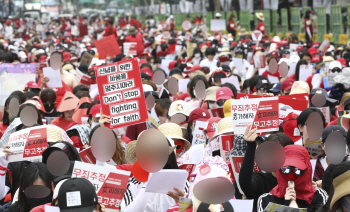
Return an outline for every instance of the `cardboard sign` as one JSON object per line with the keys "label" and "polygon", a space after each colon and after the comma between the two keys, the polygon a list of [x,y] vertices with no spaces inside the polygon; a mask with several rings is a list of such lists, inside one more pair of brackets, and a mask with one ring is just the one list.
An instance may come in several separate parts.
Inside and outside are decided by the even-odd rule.
{"label": "cardboard sign", "polygon": [[42,161],[42,152],[48,147],[47,140],[47,130],[46,126],[39,126],[37,127],[33,127],[21,130],[11,134],[9,139],[8,144],[13,152],[9,154],[8,158],[8,162],[25,161]]}
{"label": "cardboard sign", "polygon": [[209,113],[210,113],[211,117],[217,117],[224,118],[223,108],[222,107],[220,108],[212,109],[208,109]]}
{"label": "cardboard sign", "polygon": [[307,78],[312,75],[313,66],[309,65],[300,65],[300,70],[299,81],[306,81]]}
{"label": "cardboard sign", "polygon": [[320,110],[324,116],[325,120],[327,124],[330,122],[330,111],[329,107],[315,107]]}
{"label": "cardboard sign", "polygon": [[325,55],[325,53],[330,46],[330,43],[328,38],[324,40],[321,44],[318,50],[323,54],[321,55]]}
{"label": "cardboard sign", "polygon": [[135,124],[139,123],[146,122],[148,118],[148,114],[144,96],[141,78],[139,70],[138,60],[135,57],[134,59],[126,60],[116,63],[95,68],[95,70],[98,87],[102,108],[103,114],[111,117],[111,123],[105,125],[111,129],[112,129]]}
{"label": "cardboard sign", "polygon": [[187,181],[189,181],[190,177],[190,176],[195,169],[196,165],[197,164],[184,164],[180,166],[179,167],[179,168],[187,171],[188,172],[188,176]]}
{"label": "cardboard sign", "polygon": [[270,211],[277,212],[306,212],[307,210],[308,209],[298,208],[294,208],[270,202],[264,210],[263,212],[272,212]]}
{"label": "cardboard sign", "polygon": [[114,35],[110,35],[94,42],[95,46],[97,49],[99,54],[99,58],[102,59],[106,59],[107,56],[113,57],[122,53],[120,49],[116,39]]}
{"label": "cardboard sign", "polygon": [[235,135],[233,134],[231,135],[221,135],[219,136],[220,152],[221,157],[227,162],[230,162],[230,159],[228,158],[227,157],[232,148],[233,148],[234,140]]}
{"label": "cardboard sign", "polygon": [[257,55],[253,56],[253,58],[255,67],[260,68],[258,69],[262,68],[265,68],[266,66],[266,62],[265,55]]}
{"label": "cardboard sign", "polygon": [[206,138],[204,133],[203,130],[207,128],[208,122],[198,121],[196,121],[195,128],[195,130],[193,132],[192,146],[195,145],[205,144],[206,142]]}
{"label": "cardboard sign", "polygon": [[91,164],[96,164],[96,159],[93,154],[91,148],[91,146],[89,147],[88,148],[83,150],[80,152],[79,153],[80,156],[83,162]]}
{"label": "cardboard sign", "polygon": [[91,63],[91,62],[94,56],[94,55],[91,54],[85,51],[82,56],[80,62],[80,64],[86,64],[89,68]]}
{"label": "cardboard sign", "polygon": [[339,75],[341,73],[327,73],[327,86],[330,87],[331,87],[335,84],[337,83],[334,81],[335,76]]}
{"label": "cardboard sign", "polygon": [[128,183],[130,172],[117,169],[112,169],[108,167],[101,166],[75,161],[74,167],[73,169],[72,178],[82,177],[88,179],[95,187],[98,198],[98,202],[106,207],[106,212],[118,211]]}
{"label": "cardboard sign", "polygon": [[135,42],[124,42],[123,45],[123,54],[126,55],[131,55],[136,56],[137,54],[137,48],[136,50],[137,43]]}
{"label": "cardboard sign", "polygon": [[262,32],[258,30],[256,30],[252,32],[251,37],[252,35],[252,40],[258,42],[260,42],[263,36]]}
{"label": "cardboard sign", "polygon": [[211,19],[210,24],[210,30],[213,31],[225,31],[226,29],[226,20],[224,19]]}
{"label": "cardboard sign", "polygon": [[278,97],[269,97],[269,98],[249,99],[243,99],[231,101],[231,108],[233,125],[235,134],[244,134],[247,126],[252,123],[251,129],[259,129],[255,132],[262,132],[279,131],[279,116]]}
{"label": "cardboard sign", "polygon": [[88,26],[86,25],[80,25],[79,28],[79,37],[83,37],[87,35],[88,35]]}
{"label": "cardboard sign", "polygon": [[187,20],[185,20],[182,24],[182,28],[186,31],[190,30],[192,26],[191,27],[191,22]]}
{"label": "cardboard sign", "polygon": [[76,81],[80,84],[86,85],[86,86],[90,87],[91,83],[92,85],[92,80],[90,76],[86,74],[85,74],[78,69],[76,69]]}

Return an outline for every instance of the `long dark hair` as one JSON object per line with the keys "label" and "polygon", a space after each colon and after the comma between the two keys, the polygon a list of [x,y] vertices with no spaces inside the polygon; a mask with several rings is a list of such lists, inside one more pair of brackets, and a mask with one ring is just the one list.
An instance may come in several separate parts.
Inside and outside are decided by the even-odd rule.
{"label": "long dark hair", "polygon": [[202,80],[203,81],[205,85],[205,89],[209,88],[208,87],[208,83],[205,77],[206,76],[198,75],[194,77],[190,82],[189,92],[191,97],[192,98],[196,98],[196,96],[194,94],[194,89],[196,85],[196,83],[200,80]]}
{"label": "long dark hair", "polygon": [[35,163],[33,162],[28,165],[22,169],[21,175],[20,177],[19,188],[18,203],[20,212],[30,211],[32,209],[28,206],[27,201],[27,199],[23,191],[27,188],[33,185],[34,181],[38,179],[38,178],[42,179],[45,183],[45,186],[50,189],[51,189],[51,184],[53,180],[53,177],[48,170],[45,164],[41,163],[42,162]]}
{"label": "long dark hair", "polygon": [[29,104],[24,104],[20,106],[19,111],[17,115],[17,117],[20,117],[21,112],[24,108],[30,106],[28,107],[33,107],[37,113],[37,124],[39,125],[43,125],[42,119],[39,111],[33,104],[27,103]]}
{"label": "long dark hair", "polygon": [[188,122],[188,123],[186,132],[184,136],[185,139],[192,143],[193,136],[192,133],[192,129],[193,121],[192,121]]}
{"label": "long dark hair", "polygon": [[303,65],[308,65],[307,61],[305,60],[299,60],[297,64],[296,63],[295,75],[296,81],[299,81],[300,71],[300,66]]}

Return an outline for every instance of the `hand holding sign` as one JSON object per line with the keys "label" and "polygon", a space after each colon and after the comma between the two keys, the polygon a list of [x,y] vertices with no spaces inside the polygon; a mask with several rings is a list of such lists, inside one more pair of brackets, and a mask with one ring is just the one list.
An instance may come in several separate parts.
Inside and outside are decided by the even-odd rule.
{"label": "hand holding sign", "polygon": [[251,124],[249,124],[246,129],[245,133],[244,134],[244,140],[248,142],[254,142],[255,140],[258,136],[255,132],[257,131],[257,128],[250,130],[251,126]]}

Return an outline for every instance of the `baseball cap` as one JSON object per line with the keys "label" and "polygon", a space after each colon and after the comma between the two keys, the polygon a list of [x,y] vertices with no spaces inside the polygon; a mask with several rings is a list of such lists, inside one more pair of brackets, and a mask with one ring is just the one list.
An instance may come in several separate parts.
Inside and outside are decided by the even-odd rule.
{"label": "baseball cap", "polygon": [[60,188],[58,195],[58,206],[61,212],[93,212],[97,203],[97,196],[95,191],[95,187],[92,185],[90,181],[84,178],[70,178],[63,183]]}
{"label": "baseball cap", "polygon": [[309,95],[310,99],[309,97],[310,101],[310,105],[313,106],[312,102],[311,101],[312,96],[316,94],[320,94],[324,95],[324,96],[328,102],[332,103],[336,103],[338,100],[330,98],[329,98],[327,93],[326,90],[325,90],[321,88],[315,88],[313,89],[312,89]]}
{"label": "baseball cap", "polygon": [[286,158],[283,167],[286,166],[293,166],[298,168],[302,170],[306,170],[307,167],[306,163],[310,163],[309,160],[309,154],[305,147],[300,145],[288,145],[284,147],[284,149],[286,154]]}
{"label": "baseball cap", "polygon": [[219,117],[213,117],[209,119],[208,122],[207,129],[204,130],[207,132],[207,133],[209,137],[209,139],[212,138],[217,130],[218,122],[222,119]]}
{"label": "baseball cap", "polygon": [[294,79],[287,79],[283,81],[281,85],[281,90],[289,90],[291,89],[293,84],[295,81]]}
{"label": "baseball cap", "polygon": [[318,53],[317,49],[313,47],[312,47],[308,49],[308,53],[311,55],[316,54]]}
{"label": "baseball cap", "polygon": [[283,119],[282,126],[284,133],[285,134],[292,139],[294,143],[300,139],[302,137],[298,128],[297,123],[297,119],[298,115],[296,114],[291,112]]}
{"label": "baseball cap", "polygon": [[223,87],[219,88],[216,92],[216,101],[223,100],[231,99],[234,95],[231,89],[227,87]]}
{"label": "baseball cap", "polygon": [[25,86],[24,90],[26,90],[28,88],[36,88],[40,89],[40,88],[37,83],[36,83],[33,81],[29,81]]}
{"label": "baseball cap", "polygon": [[[69,146],[64,143],[60,142],[56,142],[56,143],[44,150],[42,154],[42,163],[46,164],[47,160],[50,155],[54,150],[58,150],[62,151],[67,155],[70,160],[70,161],[74,161],[73,155],[71,154],[71,150]],[[48,142],[50,142],[49,139]]]}
{"label": "baseball cap", "polygon": [[342,68],[345,68],[346,66],[346,60],[343,58],[338,58],[336,61],[340,62],[342,66]]}
{"label": "baseball cap", "polygon": [[273,86],[269,91],[273,93],[278,93],[282,90],[281,89],[282,82],[277,83],[273,84]]}
{"label": "baseball cap", "polygon": [[64,60],[64,62],[69,61],[70,61],[71,55],[71,53],[69,52],[63,52]]}
{"label": "baseball cap", "polygon": [[179,100],[172,102],[169,109],[168,114],[170,116],[172,116],[178,113],[180,113],[186,116],[189,116],[191,111],[190,110],[188,103],[182,100]]}
{"label": "baseball cap", "polygon": [[331,63],[330,61],[329,68],[331,70],[335,68],[343,69],[342,68],[342,64],[338,61],[332,61]]}
{"label": "baseball cap", "polygon": [[344,128],[344,127],[337,125],[331,125],[324,128],[321,138],[322,139],[322,143],[325,143],[327,138],[328,137],[330,133],[337,131],[341,133],[344,136],[345,142],[347,138],[347,134]]}
{"label": "baseball cap", "polygon": [[215,103],[216,99],[216,93],[219,88],[220,90],[220,87],[218,86],[214,86],[207,88],[206,91],[205,101],[214,101]]}
{"label": "baseball cap", "polygon": [[140,69],[140,73],[144,73],[147,74],[152,80],[153,74],[152,70],[148,67],[142,67],[144,68]]}
{"label": "baseball cap", "polygon": [[208,110],[200,108],[197,108],[190,113],[188,121],[190,122],[191,121],[206,121],[211,118],[210,113],[209,114]]}
{"label": "baseball cap", "polygon": [[256,89],[260,89],[262,86],[267,84],[268,86],[269,84],[268,80],[264,79],[260,81],[257,83]]}
{"label": "baseball cap", "polygon": [[90,110],[89,115],[92,115],[93,118],[100,118],[101,106],[101,104],[97,104],[93,106]]}
{"label": "baseball cap", "polygon": [[151,80],[151,77],[145,73],[141,73],[141,79],[143,80],[148,79],[146,80]]}
{"label": "baseball cap", "polygon": [[309,83],[307,83],[303,81],[295,81],[292,86],[292,88],[290,94],[294,94],[307,93],[309,94],[310,92],[310,88],[308,84]]}

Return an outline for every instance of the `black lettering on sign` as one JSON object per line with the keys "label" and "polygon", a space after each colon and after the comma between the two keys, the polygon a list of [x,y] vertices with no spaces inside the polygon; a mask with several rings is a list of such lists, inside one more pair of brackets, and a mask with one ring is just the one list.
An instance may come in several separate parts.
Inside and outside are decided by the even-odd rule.
{"label": "black lettering on sign", "polygon": [[109,82],[115,82],[119,81],[126,80],[128,77],[127,73],[119,73],[117,74],[109,75],[108,80],[109,78]]}
{"label": "black lettering on sign", "polygon": [[122,71],[129,71],[133,69],[132,63],[130,62],[128,63],[120,64],[119,66],[119,70]]}
{"label": "black lettering on sign", "polygon": [[120,93],[113,93],[115,94],[108,95],[103,97],[103,100],[105,104],[114,103],[122,100],[122,94]]}
{"label": "black lettering on sign", "polygon": [[118,91],[124,89],[126,89],[131,88],[135,86],[134,81],[132,78],[131,80],[129,80],[125,81],[112,84],[105,85],[104,87],[105,93],[108,93]]}
{"label": "black lettering on sign", "polygon": [[254,114],[252,113],[247,113],[241,114],[233,113],[233,120],[244,119],[250,119],[254,118]]}
{"label": "black lettering on sign", "polygon": [[132,113],[120,116],[115,117],[111,117],[111,125],[117,125],[122,124],[128,122],[132,122],[136,121],[140,119],[140,116],[138,112],[134,112],[136,113]]}
{"label": "black lettering on sign", "polygon": [[118,105],[114,105],[110,107],[110,110],[111,114],[115,115],[116,114],[128,112],[135,110],[139,109],[138,108],[138,104],[135,100],[134,102],[129,102],[122,104]]}
{"label": "black lettering on sign", "polygon": [[113,66],[103,67],[99,68],[98,71],[99,75],[104,75],[114,73],[118,72],[117,71],[117,67],[115,65],[111,65]]}
{"label": "black lettering on sign", "polygon": [[130,90],[123,93],[123,97],[125,100],[134,98],[139,97],[141,93],[139,89],[133,89],[135,90]]}

